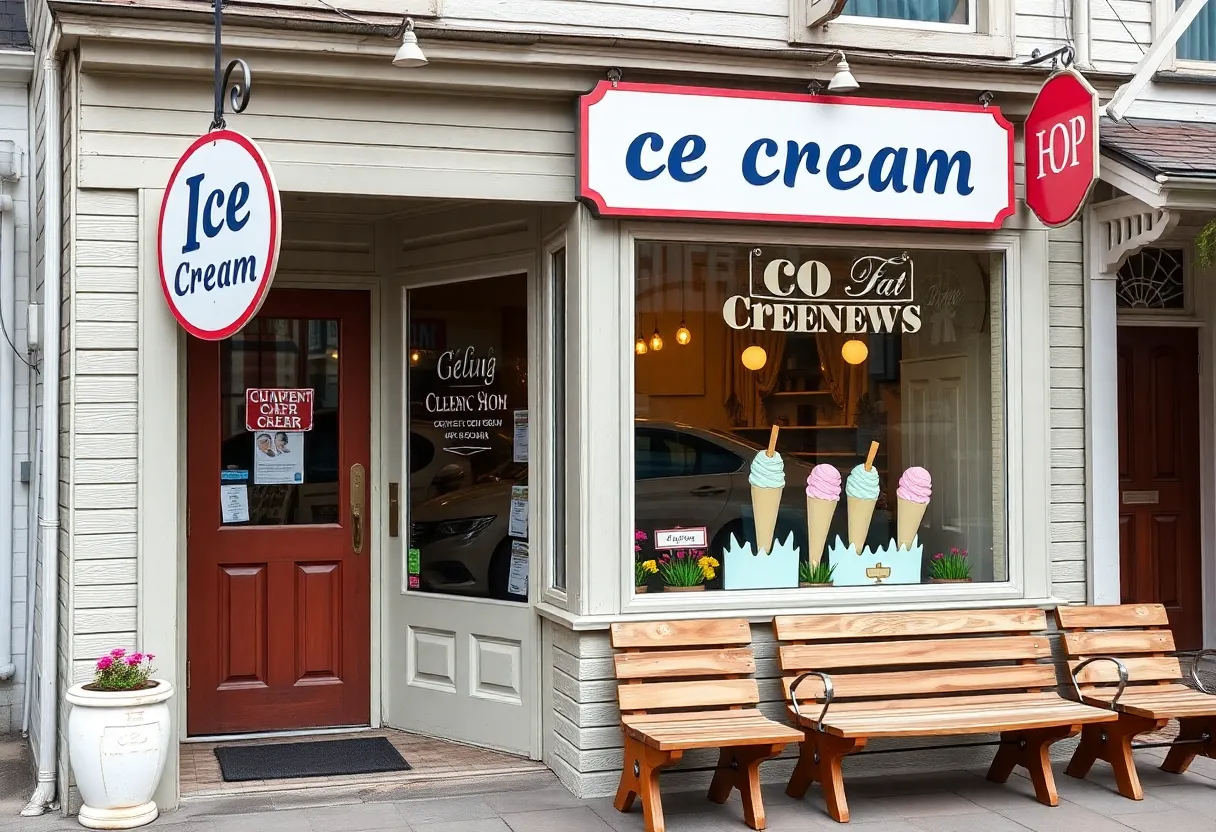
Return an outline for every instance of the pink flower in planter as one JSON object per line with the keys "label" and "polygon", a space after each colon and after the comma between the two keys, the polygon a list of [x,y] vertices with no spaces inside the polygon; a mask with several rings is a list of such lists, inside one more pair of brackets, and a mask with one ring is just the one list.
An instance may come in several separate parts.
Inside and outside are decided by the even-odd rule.
{"label": "pink flower in planter", "polygon": [[115,648],[110,652],[110,656],[116,659],[122,658],[126,653],[125,649],[119,648]]}
{"label": "pink flower in planter", "polygon": [[942,553],[938,553],[933,556],[933,560],[938,561],[944,559],[944,555]]}
{"label": "pink flower in planter", "polygon": [[154,660],[155,656],[154,655],[150,653],[146,655],[146,660],[150,663]]}
{"label": "pink flower in planter", "polygon": [[131,667],[135,667],[139,665],[142,661],[142,657],[138,658],[134,655],[126,658],[126,664]]}
{"label": "pink flower in planter", "polygon": [[113,663],[113,659],[109,656],[105,656],[97,661],[97,669],[103,671],[109,669]]}
{"label": "pink flower in planter", "polygon": [[644,531],[640,530],[635,530],[635,541],[644,541],[648,539],[648,537]]}

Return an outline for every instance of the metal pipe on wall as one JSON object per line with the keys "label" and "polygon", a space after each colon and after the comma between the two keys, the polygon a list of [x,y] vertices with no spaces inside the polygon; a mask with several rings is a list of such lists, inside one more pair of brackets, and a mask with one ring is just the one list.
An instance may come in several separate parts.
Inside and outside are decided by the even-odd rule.
{"label": "metal pipe on wall", "polygon": [[[13,659],[16,649],[12,620],[14,579],[13,572],[13,500],[14,488],[13,465],[13,440],[15,397],[14,346],[4,343],[0,348],[0,681],[11,680],[17,671]],[[15,317],[16,248],[15,243],[15,203],[11,195],[0,195],[0,317],[6,330],[6,339],[12,339]]]}

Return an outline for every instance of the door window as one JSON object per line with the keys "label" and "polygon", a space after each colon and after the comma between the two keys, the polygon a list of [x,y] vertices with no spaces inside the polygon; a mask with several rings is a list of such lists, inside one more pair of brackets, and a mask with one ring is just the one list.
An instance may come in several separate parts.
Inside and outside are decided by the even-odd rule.
{"label": "door window", "polygon": [[526,602],[529,572],[528,487],[528,288],[526,275],[513,275],[409,290],[408,303],[410,341],[407,385],[411,424],[409,450],[411,539],[406,566],[407,589]]}
{"label": "door window", "polygon": [[[220,344],[221,427],[221,484],[248,485],[248,521],[239,507],[229,510],[223,525],[280,525],[334,524],[339,522],[339,324],[338,320],[258,317],[243,330]],[[312,390],[312,426],[306,430],[247,430],[246,390]]]}

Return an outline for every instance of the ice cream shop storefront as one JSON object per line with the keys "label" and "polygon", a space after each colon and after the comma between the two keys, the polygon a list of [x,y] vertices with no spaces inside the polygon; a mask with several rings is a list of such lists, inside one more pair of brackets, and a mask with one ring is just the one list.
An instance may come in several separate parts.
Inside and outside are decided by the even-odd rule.
{"label": "ice cream shop storefront", "polygon": [[[569,562],[542,594],[546,762],[584,796],[613,794],[622,764],[608,626],[616,620],[743,615],[752,621],[764,710],[780,719],[783,709],[770,621],[775,614],[794,611],[894,610],[1048,604],[1085,599],[1084,531],[1072,540],[1050,508],[1054,485],[1074,486],[1083,522],[1083,475],[1052,454],[1054,428],[1083,423],[1080,370],[1057,368],[1056,346],[1082,346],[1081,319],[1062,307],[1080,297],[1081,234],[1074,224],[1049,230],[1025,208],[1013,125],[993,106],[765,94],[606,83],[582,101],[579,196],[590,209],[580,232],[579,360],[570,366],[567,421],[572,449],[568,509],[558,526]],[[883,768],[932,765],[943,751],[884,756]],[[792,761],[766,765],[765,778],[786,778]],[[663,776],[692,783],[708,774],[675,770]],[[683,764],[697,769],[714,761],[690,753]]]}

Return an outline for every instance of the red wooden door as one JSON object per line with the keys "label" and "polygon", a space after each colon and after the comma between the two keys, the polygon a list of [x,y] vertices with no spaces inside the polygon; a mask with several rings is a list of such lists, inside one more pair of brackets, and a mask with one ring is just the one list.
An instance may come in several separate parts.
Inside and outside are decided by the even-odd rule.
{"label": "red wooden door", "polygon": [[1199,506],[1198,347],[1197,332],[1194,328],[1120,327],[1118,331],[1121,595],[1124,603],[1164,603],[1179,650],[1202,647],[1202,598]]}
{"label": "red wooden door", "polygon": [[[243,332],[216,344],[191,338],[188,354],[188,680],[187,732],[192,735],[368,724],[370,708],[370,571],[368,486],[360,506],[358,479],[370,483],[370,311],[365,291],[273,290],[256,319]],[[245,390],[249,388],[313,388],[313,428],[306,432],[245,430]]]}

